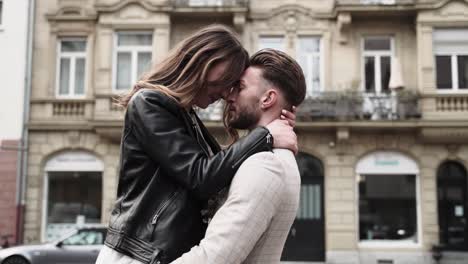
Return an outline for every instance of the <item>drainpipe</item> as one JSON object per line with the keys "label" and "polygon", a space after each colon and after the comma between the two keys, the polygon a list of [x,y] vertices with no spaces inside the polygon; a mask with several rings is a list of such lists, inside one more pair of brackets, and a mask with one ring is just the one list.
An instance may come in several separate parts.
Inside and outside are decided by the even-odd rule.
{"label": "drainpipe", "polygon": [[17,244],[22,244],[24,241],[24,222],[25,200],[25,190],[27,174],[28,140],[28,127],[30,107],[30,102],[32,70],[32,54],[34,31],[35,7],[35,0],[28,0],[28,14],[26,46],[26,54],[25,77],[23,109],[22,134],[18,154],[19,168],[17,171],[17,194],[16,201],[17,205],[16,238]]}

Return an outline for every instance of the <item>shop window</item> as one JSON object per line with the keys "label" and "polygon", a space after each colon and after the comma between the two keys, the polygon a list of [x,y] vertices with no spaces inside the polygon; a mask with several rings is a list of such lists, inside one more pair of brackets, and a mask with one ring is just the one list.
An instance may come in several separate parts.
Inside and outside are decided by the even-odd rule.
{"label": "shop window", "polygon": [[415,175],[360,175],[359,180],[359,237],[361,241],[380,240],[407,240],[417,242],[416,184],[416,179]]}

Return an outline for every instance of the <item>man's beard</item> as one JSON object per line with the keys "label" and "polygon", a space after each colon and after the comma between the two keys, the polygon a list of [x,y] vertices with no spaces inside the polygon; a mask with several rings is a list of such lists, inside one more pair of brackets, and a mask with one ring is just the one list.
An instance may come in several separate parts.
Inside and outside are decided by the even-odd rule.
{"label": "man's beard", "polygon": [[256,125],[260,119],[261,113],[259,109],[257,104],[253,106],[248,106],[241,108],[242,107],[237,108],[235,112],[233,111],[229,111],[228,116],[228,125],[233,128],[238,129],[250,129],[256,126]]}

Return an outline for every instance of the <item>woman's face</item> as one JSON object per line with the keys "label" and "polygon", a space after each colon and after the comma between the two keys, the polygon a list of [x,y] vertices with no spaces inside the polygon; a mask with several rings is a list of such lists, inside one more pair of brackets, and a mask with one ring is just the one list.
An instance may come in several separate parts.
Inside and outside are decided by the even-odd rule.
{"label": "woman's face", "polygon": [[211,85],[208,83],[213,83],[220,80],[227,68],[228,62],[223,62],[216,64],[213,68],[208,71],[207,78],[207,82],[208,84],[204,92],[198,94],[194,101],[194,105],[195,105],[203,109],[207,108],[211,104],[217,101],[221,98],[225,99],[229,95],[230,87],[223,87]]}

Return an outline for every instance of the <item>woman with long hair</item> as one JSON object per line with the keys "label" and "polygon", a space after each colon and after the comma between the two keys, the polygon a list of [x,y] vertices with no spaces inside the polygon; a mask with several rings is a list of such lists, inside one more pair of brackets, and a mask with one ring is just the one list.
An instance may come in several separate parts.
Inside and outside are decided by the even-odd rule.
{"label": "woman with long hair", "polygon": [[97,263],[168,263],[180,256],[203,238],[206,227],[201,211],[207,200],[229,184],[241,163],[250,155],[263,151],[269,151],[273,148],[287,148],[297,151],[297,143],[295,135],[289,122],[294,124],[295,115],[288,112],[283,119],[279,119],[266,126],[258,128],[223,150],[198,118],[193,109],[194,106],[204,108],[220,99],[228,96],[232,87],[236,86],[243,72],[248,66],[249,57],[234,32],[225,26],[214,25],[202,29],[187,38],[171,51],[166,58],[134,85],[133,89],[126,95],[120,98],[119,102],[126,110],[121,146],[119,179],[116,202],[111,213],[105,245],[98,258]]}

